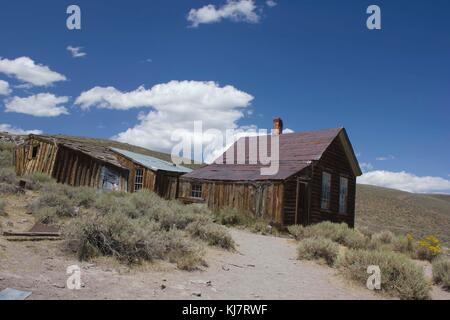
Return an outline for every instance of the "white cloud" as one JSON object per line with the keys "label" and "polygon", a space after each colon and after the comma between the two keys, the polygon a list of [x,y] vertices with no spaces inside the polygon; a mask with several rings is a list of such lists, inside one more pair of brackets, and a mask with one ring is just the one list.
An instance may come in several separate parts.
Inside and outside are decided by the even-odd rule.
{"label": "white cloud", "polygon": [[389,156],[381,156],[376,158],[377,161],[383,161],[394,160],[395,158],[395,156],[391,155],[387,155]]}
{"label": "white cloud", "polygon": [[363,172],[366,172],[371,171],[375,168],[374,167],[371,163],[362,162],[361,164],[360,162],[360,167]]}
{"label": "white cloud", "polygon": [[260,21],[260,17],[257,11],[257,7],[254,0],[227,0],[227,2],[222,6],[218,8],[211,4],[205,6],[198,9],[191,9],[187,18],[193,27],[197,27],[201,24],[208,24],[220,22],[224,19],[228,19],[234,22],[239,22],[256,23]]}
{"label": "white cloud", "polygon": [[66,49],[69,51],[73,58],[78,58],[85,57],[87,54],[84,52],[82,52],[83,47],[76,47],[68,46]]}
{"label": "white cloud", "polygon": [[409,192],[420,193],[450,192],[450,181],[440,177],[434,177],[430,176],[420,177],[410,173],[404,172],[394,172],[377,170],[365,173],[360,177],[358,179],[358,183],[373,185],[401,190]]}
{"label": "white cloud", "polygon": [[52,94],[48,93],[39,93],[41,94],[34,95],[27,97],[23,98],[19,97],[14,97],[10,99],[5,99],[5,112],[12,112],[21,113],[40,117],[55,117],[64,114],[69,114],[66,108],[60,105],[68,102],[69,98],[64,96],[58,97]]}
{"label": "white cloud", "polygon": [[38,86],[47,86],[59,81],[65,81],[67,78],[63,75],[53,71],[48,67],[40,64],[36,64],[33,60],[28,57],[20,57],[13,60],[4,59],[0,58],[0,73],[3,73],[9,76],[14,77],[21,81],[31,85]]}
{"label": "white cloud", "polygon": [[12,126],[9,124],[0,124],[0,132],[7,132],[11,134],[21,135],[36,134],[41,134],[44,133],[40,130],[24,130],[20,128]]}
{"label": "white cloud", "polygon": [[9,95],[11,92],[11,90],[9,86],[9,83],[5,81],[1,80],[0,81],[0,95]]}
{"label": "white cloud", "polygon": [[266,2],[267,6],[272,7],[278,6],[277,5],[277,3],[275,1],[271,0],[267,0]]}
{"label": "white cloud", "polygon": [[[245,116],[242,109],[249,106],[254,97],[231,86],[220,87],[217,83],[211,82],[187,81],[172,81],[167,83],[156,85],[149,90],[142,87],[130,92],[122,92],[112,87],[96,87],[83,93],[76,99],[75,103],[85,110],[91,107],[110,109],[125,110],[140,107],[148,107],[154,109],[149,112],[141,112],[138,118],[139,124],[113,137],[117,140],[157,150],[169,152],[177,142],[172,140],[172,135],[175,131],[193,139],[201,139],[201,143],[205,144],[213,142],[204,152],[209,161],[215,155],[216,150],[224,147],[220,143],[220,139],[215,142],[219,131],[223,132],[227,129],[238,128],[237,121]],[[194,121],[202,121],[203,131],[216,128],[217,132],[204,135],[200,138],[193,135]]]}

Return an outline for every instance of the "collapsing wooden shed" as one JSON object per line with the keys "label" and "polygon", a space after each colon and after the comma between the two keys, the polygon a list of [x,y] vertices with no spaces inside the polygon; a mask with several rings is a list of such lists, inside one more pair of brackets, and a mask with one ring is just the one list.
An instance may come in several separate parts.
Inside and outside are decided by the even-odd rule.
{"label": "collapsing wooden shed", "polygon": [[116,148],[101,145],[94,142],[83,142],[79,140],[56,136],[30,135],[24,144],[17,147],[15,153],[15,166],[17,175],[22,176],[40,172],[52,176],[57,182],[77,186],[88,186],[107,191],[117,191],[134,192],[143,189],[151,190],[166,198],[171,197],[175,198],[178,186],[178,179],[181,174],[192,171],[191,169],[173,164],[169,162],[154,157]]}
{"label": "collapsing wooden shed", "polygon": [[[274,133],[279,139],[279,171],[273,175],[261,175],[261,168],[265,167],[259,160],[254,165],[250,160],[250,145],[259,145],[259,140],[263,140],[270,155],[273,136],[241,138],[220,157],[221,161],[199,169],[185,175],[181,178],[179,198],[186,202],[205,202],[212,210],[227,207],[236,208],[244,212],[270,220],[275,225],[285,226],[295,224],[307,225],[327,220],[335,222],[345,222],[350,226],[354,226],[356,179],[362,173],[345,129],[341,128],[299,133],[282,134],[282,120],[277,118],[274,122]],[[238,162],[238,145],[245,145],[245,163]],[[235,159],[226,159],[231,148]]]}

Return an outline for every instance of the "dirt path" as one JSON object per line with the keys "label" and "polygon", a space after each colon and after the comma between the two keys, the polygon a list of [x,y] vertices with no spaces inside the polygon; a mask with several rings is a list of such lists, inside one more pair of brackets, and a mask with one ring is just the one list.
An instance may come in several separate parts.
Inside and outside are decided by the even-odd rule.
{"label": "dirt path", "polygon": [[[61,254],[61,242],[8,242],[4,239],[0,239],[0,290],[9,287],[33,292],[31,299],[192,299],[368,299],[377,298],[369,291],[347,285],[337,277],[332,269],[312,263],[295,261],[295,245],[286,239],[261,236],[233,229],[232,234],[239,246],[239,254],[218,250],[208,250],[207,260],[210,266],[203,271],[187,272],[176,270],[172,265],[162,263],[144,266],[138,269],[130,270],[109,260],[101,260],[94,263],[80,263],[75,259]],[[77,264],[83,269],[81,275],[83,286],[81,290],[69,290],[65,288],[67,266]]]}
{"label": "dirt path", "polygon": [[[381,297],[364,288],[346,283],[333,269],[310,262],[296,261],[296,246],[294,240],[253,234],[242,230],[231,229],[232,236],[238,244],[237,253],[214,249],[208,249],[206,257],[209,266],[202,271],[188,272],[178,270],[170,263],[154,263],[131,269],[119,264],[113,259],[99,259],[91,263],[80,263],[74,256],[63,253],[61,241],[23,242],[10,242],[0,235],[0,290],[8,287],[33,292],[29,299],[380,299]],[[9,220],[17,231],[26,230],[33,224],[32,217],[27,215],[23,201],[8,207],[9,218],[0,218],[5,225],[5,220]],[[83,286],[80,290],[70,290],[65,288],[67,277],[66,268],[71,265],[80,265]],[[450,294],[435,287],[433,291],[433,298],[450,299]]]}

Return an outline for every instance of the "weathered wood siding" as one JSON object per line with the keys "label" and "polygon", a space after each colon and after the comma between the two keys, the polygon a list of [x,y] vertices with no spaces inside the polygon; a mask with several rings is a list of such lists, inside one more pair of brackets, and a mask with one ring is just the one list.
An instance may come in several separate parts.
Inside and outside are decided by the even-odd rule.
{"label": "weathered wood siding", "polygon": [[[17,175],[22,176],[38,172],[51,175],[53,170],[58,149],[57,145],[36,139],[29,139],[26,144],[20,146],[15,149],[15,168]],[[35,157],[33,157],[33,149],[37,150]]]}
{"label": "weathered wood siding", "polygon": [[[284,188],[282,184],[278,182],[268,183],[253,183],[238,182],[234,183],[226,182],[207,182],[187,181],[182,178],[180,182],[179,193],[180,199],[187,202],[203,202],[207,203],[208,207],[214,210],[227,207],[234,208],[242,210],[243,214],[249,213],[255,216],[267,219],[276,224],[283,225],[283,194]],[[192,184],[202,184],[202,199],[196,199],[191,197]]]}
{"label": "weathered wood siding", "polygon": [[104,182],[102,176],[106,170],[117,173],[118,180],[117,191],[127,191],[128,181],[128,173],[124,170],[113,166],[98,160],[83,153],[60,145],[58,152],[52,176],[60,183],[68,184],[74,186],[87,186],[102,189],[104,188]]}
{"label": "weathered wood siding", "polygon": [[151,191],[155,191],[156,173],[153,171],[136,163],[124,156],[119,153],[116,153],[117,158],[121,165],[129,169],[128,186],[128,192],[135,192],[135,188],[136,170],[141,168],[143,172],[143,189],[149,190]]}
{"label": "weathered wood siding", "polygon": [[[311,204],[309,217],[310,223],[318,223],[326,220],[339,223],[343,222],[347,223],[350,227],[354,227],[355,213],[356,180],[339,138],[336,138],[324,154],[321,160],[316,163],[313,168],[312,180],[310,184],[311,192]],[[331,173],[331,195],[330,210],[321,210],[322,174],[325,171]],[[340,176],[348,178],[348,194],[347,213],[343,214],[339,213]]]}

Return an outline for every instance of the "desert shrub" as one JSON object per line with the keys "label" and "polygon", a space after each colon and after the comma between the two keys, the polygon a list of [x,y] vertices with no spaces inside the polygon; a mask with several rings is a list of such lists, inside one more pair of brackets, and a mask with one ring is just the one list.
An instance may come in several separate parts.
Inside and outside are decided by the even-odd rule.
{"label": "desert shrub", "polygon": [[46,224],[53,224],[58,222],[59,218],[58,209],[55,207],[44,207],[37,209],[34,213],[34,214],[36,221]]}
{"label": "desert shrub", "polygon": [[210,245],[214,246],[218,246],[227,249],[232,249],[236,246],[231,236],[225,227],[212,223],[205,224],[200,221],[195,221],[188,225],[186,229],[191,235],[200,239],[206,242]]}
{"label": "desert shrub", "polygon": [[442,250],[440,242],[435,236],[431,235],[422,239],[417,242],[417,257],[422,260],[426,260],[431,261],[442,253]]}
{"label": "desert shrub", "polygon": [[287,229],[297,240],[308,238],[315,237],[325,238],[351,248],[359,249],[360,248],[364,248],[367,246],[368,240],[363,234],[356,230],[350,228],[344,223],[338,224],[327,221],[321,223],[310,226],[305,227],[299,226],[292,226]]}
{"label": "desert shrub", "polygon": [[447,257],[442,256],[438,258],[437,258],[432,261],[433,279],[436,284],[439,284],[443,286],[446,290],[450,291],[450,259]]}
{"label": "desert shrub", "polygon": [[5,142],[0,142],[0,168],[5,168],[13,166],[13,160],[14,144]]}
{"label": "desert shrub", "polygon": [[312,238],[307,238],[300,241],[297,251],[299,260],[317,260],[324,259],[329,266],[334,265],[339,253],[339,245],[329,239],[321,237],[314,237]]}
{"label": "desert shrub", "polygon": [[109,215],[95,214],[87,215],[74,220],[65,230],[69,246],[74,247],[80,260],[87,260],[98,255],[113,256],[122,261],[130,264],[157,259],[167,259],[178,264],[180,268],[191,270],[204,263],[202,257],[202,253],[198,246],[186,237],[181,230],[174,229],[167,231],[161,228],[160,224],[149,219],[132,219],[122,214],[114,213]]}
{"label": "desert shrub", "polygon": [[337,264],[346,276],[366,286],[368,277],[367,268],[372,265],[379,266],[381,271],[381,289],[390,294],[398,296],[402,299],[427,299],[429,296],[430,287],[424,276],[422,268],[418,266],[412,261],[404,255],[394,252],[378,250],[373,251],[363,250],[349,250],[339,259]]}
{"label": "desert shrub", "polygon": [[15,185],[18,183],[15,171],[11,168],[0,168],[0,183],[5,183],[13,185]]}
{"label": "desert shrub", "polygon": [[0,183],[0,194],[4,195],[9,194],[17,194],[23,192],[23,191],[18,185],[1,182]]}
{"label": "desert shrub", "polygon": [[[23,179],[26,183],[25,188],[29,190],[38,190],[42,189],[44,185],[51,183],[55,183],[55,181],[48,175],[44,173],[38,172],[33,173],[33,174],[25,176]],[[57,185],[60,186],[62,185]]]}
{"label": "desert shrub", "polygon": [[251,213],[240,210],[233,208],[226,207],[221,209],[214,212],[214,222],[227,226],[239,226],[247,229],[252,232],[262,234],[271,234],[278,231],[272,227],[270,222],[264,218],[260,218],[256,217]]}
{"label": "desert shrub", "polygon": [[56,216],[61,218],[68,217],[74,217],[78,214],[78,210],[75,205],[73,201],[66,196],[63,192],[45,192],[36,200],[31,204],[30,208],[33,213],[38,213],[41,209],[50,208],[54,209]]}
{"label": "desert shrub", "polygon": [[305,232],[305,227],[304,227],[301,225],[292,225],[287,228],[289,233],[297,240],[300,240],[305,238],[306,230]]}
{"label": "desert shrub", "polygon": [[6,201],[1,199],[0,200],[0,216],[5,216],[7,215],[5,209],[6,205]]}
{"label": "desert shrub", "polygon": [[405,235],[407,236],[401,236],[397,237],[392,246],[392,249],[397,252],[403,253],[409,255],[410,257],[414,257],[416,250],[416,244],[415,244],[413,236],[410,234]]}

